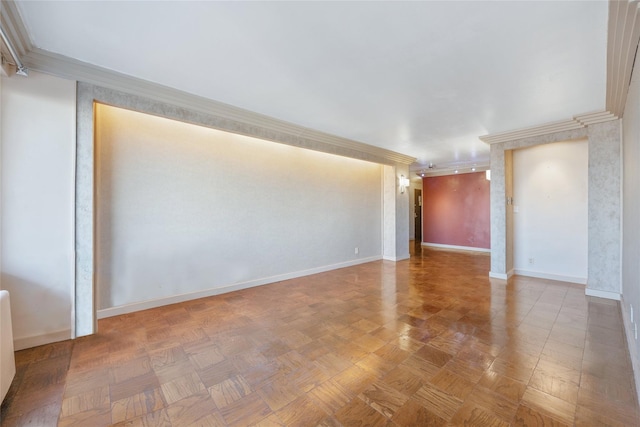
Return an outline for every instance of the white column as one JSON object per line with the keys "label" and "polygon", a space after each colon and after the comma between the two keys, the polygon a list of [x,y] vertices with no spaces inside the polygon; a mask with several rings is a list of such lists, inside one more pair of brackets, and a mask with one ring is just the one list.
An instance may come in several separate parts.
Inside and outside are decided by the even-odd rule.
{"label": "white column", "polygon": [[409,171],[407,165],[397,164],[393,166],[384,165],[383,174],[383,258],[387,260],[397,261],[409,258],[409,186],[402,192],[399,184],[401,176],[408,178]]}

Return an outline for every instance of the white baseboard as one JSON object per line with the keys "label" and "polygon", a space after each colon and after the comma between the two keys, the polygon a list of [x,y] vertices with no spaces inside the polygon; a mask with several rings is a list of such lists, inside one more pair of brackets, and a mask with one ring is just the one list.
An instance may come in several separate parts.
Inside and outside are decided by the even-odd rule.
{"label": "white baseboard", "polygon": [[395,257],[384,256],[382,259],[390,261],[394,261],[395,262],[410,259],[410,255],[405,255],[407,256]]}
{"label": "white baseboard", "polygon": [[40,335],[18,338],[14,338],[14,350],[17,351],[38,346],[71,339],[71,331],[72,330],[68,329],[47,333]]}
{"label": "white baseboard", "polygon": [[596,290],[588,288],[585,288],[585,295],[590,296],[602,298],[613,300],[620,301],[621,297],[619,293],[607,291]]}
{"label": "white baseboard", "polygon": [[[626,337],[627,345],[632,365],[636,385],[640,384],[640,362],[639,357],[635,343],[635,337],[633,325],[630,318],[630,314],[626,309],[629,305],[625,301],[622,295],[620,305]],[[640,401],[640,387],[636,386],[637,399]]]}
{"label": "white baseboard", "polygon": [[567,282],[579,284],[586,285],[587,281],[587,277],[580,277],[560,275],[528,270],[515,269],[515,274],[522,276],[538,278]]}
{"label": "white baseboard", "polygon": [[507,280],[514,275],[514,270],[512,269],[505,273],[501,273],[489,272],[489,277],[492,278],[496,279]]}
{"label": "white baseboard", "polygon": [[97,311],[97,318],[100,319],[168,305],[196,299],[206,297],[218,295],[235,291],[282,281],[338,269],[366,263],[381,260],[382,256],[375,256],[319,267],[306,270],[238,283],[199,291],[165,297],[103,309]]}
{"label": "white baseboard", "polygon": [[426,242],[422,242],[421,245],[427,247],[441,248],[446,249],[461,250],[468,251],[481,252],[490,253],[492,249],[463,246],[451,245],[431,243]]}

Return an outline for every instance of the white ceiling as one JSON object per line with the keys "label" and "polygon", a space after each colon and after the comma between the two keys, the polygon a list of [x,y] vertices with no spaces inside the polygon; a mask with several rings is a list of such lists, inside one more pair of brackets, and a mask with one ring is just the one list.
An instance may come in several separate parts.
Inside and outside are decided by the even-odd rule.
{"label": "white ceiling", "polygon": [[479,140],[479,136],[569,119],[574,115],[605,110],[607,14],[607,1],[331,2],[45,1],[21,1],[17,4],[33,45],[38,48],[324,132],[411,155],[419,159],[413,170],[432,162],[436,164],[489,164],[489,146]]}

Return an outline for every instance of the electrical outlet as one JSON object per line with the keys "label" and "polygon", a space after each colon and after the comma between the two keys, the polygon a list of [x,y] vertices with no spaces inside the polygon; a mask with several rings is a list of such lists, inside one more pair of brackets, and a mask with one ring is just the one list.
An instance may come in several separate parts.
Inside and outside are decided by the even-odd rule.
{"label": "electrical outlet", "polygon": [[530,265],[534,265],[535,261],[535,259],[533,258],[529,258],[528,260]]}
{"label": "electrical outlet", "polygon": [[359,248],[357,247],[356,246],[354,252],[356,255],[359,254]]}

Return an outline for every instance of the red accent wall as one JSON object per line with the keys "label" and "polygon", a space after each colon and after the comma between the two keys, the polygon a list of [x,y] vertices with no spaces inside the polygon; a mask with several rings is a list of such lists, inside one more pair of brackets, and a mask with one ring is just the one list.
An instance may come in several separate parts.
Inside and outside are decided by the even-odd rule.
{"label": "red accent wall", "polygon": [[485,172],[472,173],[423,178],[423,242],[441,244],[482,248],[490,249],[490,181],[486,180]]}

